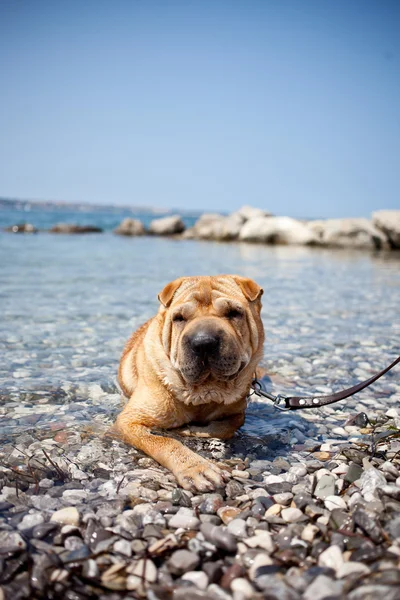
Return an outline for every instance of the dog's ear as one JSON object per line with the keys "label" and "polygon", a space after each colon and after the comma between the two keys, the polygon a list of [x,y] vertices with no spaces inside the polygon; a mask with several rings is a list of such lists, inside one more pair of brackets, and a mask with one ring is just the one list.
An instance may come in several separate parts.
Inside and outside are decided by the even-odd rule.
{"label": "dog's ear", "polygon": [[251,279],[243,277],[238,276],[234,276],[234,280],[240,287],[245,296],[248,300],[252,302],[260,298],[263,293],[263,289],[255,282]]}
{"label": "dog's ear", "polygon": [[158,299],[163,306],[167,308],[169,307],[172,301],[174,295],[177,290],[180,286],[184,278],[179,278],[167,284],[164,288],[158,295]]}

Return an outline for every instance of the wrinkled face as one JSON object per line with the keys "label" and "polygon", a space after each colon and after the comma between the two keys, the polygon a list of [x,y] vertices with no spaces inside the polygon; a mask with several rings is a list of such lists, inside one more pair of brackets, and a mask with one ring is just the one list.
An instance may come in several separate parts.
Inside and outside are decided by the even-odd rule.
{"label": "wrinkled face", "polygon": [[186,278],[179,279],[166,286],[159,296],[162,305],[160,312],[164,318],[162,333],[162,343],[173,367],[179,371],[187,383],[194,385],[202,383],[210,378],[225,381],[233,379],[245,368],[263,343],[263,330],[260,315],[261,305],[260,298],[262,291],[256,283],[251,280],[235,276],[225,276]]}

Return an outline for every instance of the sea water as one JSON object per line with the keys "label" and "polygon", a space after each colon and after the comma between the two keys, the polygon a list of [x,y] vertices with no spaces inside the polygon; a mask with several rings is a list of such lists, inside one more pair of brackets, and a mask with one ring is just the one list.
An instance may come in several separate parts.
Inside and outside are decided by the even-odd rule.
{"label": "sea water", "polygon": [[[267,386],[276,393],[327,393],[355,383],[387,365],[399,354],[400,324],[400,261],[397,253],[380,254],[368,252],[166,239],[155,237],[120,238],[109,231],[101,234],[73,235],[0,233],[0,424],[3,440],[9,440],[22,431],[34,431],[37,436],[95,423],[110,424],[122,405],[116,381],[119,360],[124,344],[134,329],[156,313],[158,307],[157,294],[168,281],[180,276],[233,273],[253,278],[264,288],[262,316],[266,333],[264,365],[269,375]],[[291,429],[297,430],[297,442],[301,441],[301,431],[312,425],[299,416],[276,414],[267,403],[250,403],[246,424],[241,434],[259,439],[273,436],[290,441]],[[346,405],[358,410],[385,406],[385,397],[396,398],[399,388],[398,368]],[[35,223],[31,212],[28,219],[13,219],[13,223],[27,220],[39,226],[53,221],[54,215],[42,215],[40,223]],[[93,214],[86,224],[100,224]]]}

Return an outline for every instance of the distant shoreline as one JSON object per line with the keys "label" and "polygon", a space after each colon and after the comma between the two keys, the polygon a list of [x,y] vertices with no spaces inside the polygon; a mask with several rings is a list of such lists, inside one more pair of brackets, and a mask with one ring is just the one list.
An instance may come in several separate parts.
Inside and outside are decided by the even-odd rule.
{"label": "distant shoreline", "polygon": [[55,212],[65,210],[73,210],[85,212],[98,211],[116,213],[122,211],[128,211],[134,214],[139,214],[168,215],[179,213],[188,216],[198,217],[204,212],[199,210],[169,209],[160,207],[123,205],[111,204],[107,205],[99,204],[93,204],[85,202],[72,202],[52,200],[35,200],[0,197],[0,210],[7,209],[21,210],[21,212],[27,212],[32,209],[46,210],[50,210]]}

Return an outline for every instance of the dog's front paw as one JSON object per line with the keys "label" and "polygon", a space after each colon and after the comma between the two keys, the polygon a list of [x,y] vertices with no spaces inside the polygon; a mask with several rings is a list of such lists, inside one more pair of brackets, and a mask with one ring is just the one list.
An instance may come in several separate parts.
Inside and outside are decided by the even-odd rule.
{"label": "dog's front paw", "polygon": [[174,474],[178,482],[184,489],[192,491],[198,491],[205,492],[214,490],[217,487],[222,487],[228,478],[228,474],[209,461],[200,457],[197,457],[196,461],[187,466],[183,466],[180,468],[175,470]]}

